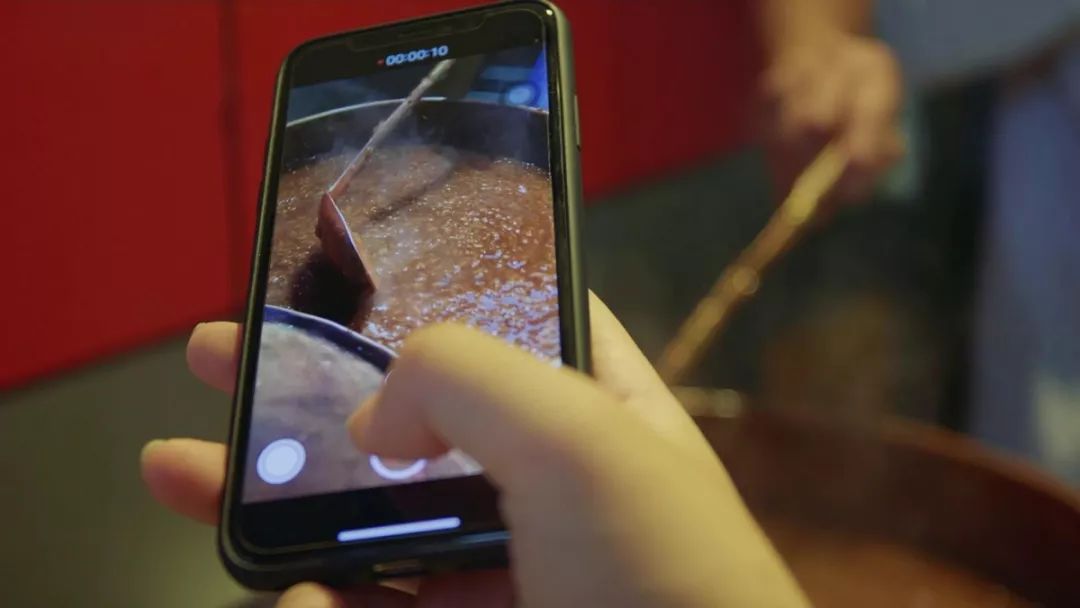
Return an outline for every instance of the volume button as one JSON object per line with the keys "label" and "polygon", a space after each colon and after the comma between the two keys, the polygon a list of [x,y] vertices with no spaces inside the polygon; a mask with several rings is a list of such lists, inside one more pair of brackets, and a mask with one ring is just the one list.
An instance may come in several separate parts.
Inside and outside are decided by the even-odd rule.
{"label": "volume button", "polygon": [[577,147],[580,151],[581,147],[580,115],[577,93],[574,94],[574,122],[576,142]]}

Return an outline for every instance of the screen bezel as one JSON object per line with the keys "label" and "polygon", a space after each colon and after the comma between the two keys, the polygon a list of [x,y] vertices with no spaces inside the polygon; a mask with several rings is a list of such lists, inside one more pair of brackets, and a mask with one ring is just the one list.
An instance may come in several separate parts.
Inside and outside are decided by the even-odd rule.
{"label": "screen bezel", "polygon": [[[583,296],[573,238],[576,232],[571,213],[573,182],[566,170],[566,150],[572,135],[566,113],[574,111],[565,101],[571,97],[566,88],[556,21],[550,9],[542,3],[528,2],[477,9],[316,40],[300,47],[287,58],[279,78],[263,190],[237,391],[222,532],[235,548],[251,556],[269,557],[321,550],[348,552],[354,556],[368,554],[372,560],[384,558],[388,550],[408,546],[411,553],[436,553],[506,540],[498,515],[494,491],[481,476],[446,479],[262,503],[243,504],[240,485],[245,464],[258,345],[261,335],[268,266],[285,125],[285,102],[292,86],[312,76],[295,77],[297,62],[317,52],[322,67],[353,62],[325,60],[326,52],[355,60],[358,53],[381,54],[443,42],[455,37],[472,42],[491,40],[492,48],[458,47],[452,55],[471,54],[530,44],[538,37],[544,41],[547,53],[549,109],[548,122],[550,168],[553,190],[562,359],[566,364],[588,370],[587,341],[582,334]],[[378,520],[360,522],[353,516],[359,507],[386,519],[402,502],[426,505],[409,513],[411,518],[435,517],[452,511],[463,519],[463,527],[447,533],[347,545],[330,540],[305,542],[303,538],[323,534],[313,526],[336,530],[382,523]],[[257,530],[271,529],[270,522],[304,523],[312,533],[285,538],[286,542],[268,542]],[[526,14],[532,17],[537,29],[513,41],[503,19]],[[405,41],[383,44],[406,30],[410,33]],[[347,524],[329,523],[350,518]],[[416,31],[436,32],[428,37]],[[317,81],[337,79],[318,76]]]}

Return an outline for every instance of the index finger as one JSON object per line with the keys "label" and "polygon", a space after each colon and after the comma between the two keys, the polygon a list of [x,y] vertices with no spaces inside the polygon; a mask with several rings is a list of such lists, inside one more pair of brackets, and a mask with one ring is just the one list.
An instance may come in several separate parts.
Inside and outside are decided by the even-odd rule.
{"label": "index finger", "polygon": [[381,393],[349,420],[350,433],[363,450],[397,458],[417,458],[441,453],[451,445],[469,454],[484,467],[490,479],[499,487],[511,486],[517,482],[532,483],[567,470],[571,463],[586,463],[605,447],[600,438],[634,418],[619,414],[619,405],[592,380],[572,370],[552,367],[526,352],[480,332],[460,326],[440,325],[416,331],[406,342],[392,374]]}

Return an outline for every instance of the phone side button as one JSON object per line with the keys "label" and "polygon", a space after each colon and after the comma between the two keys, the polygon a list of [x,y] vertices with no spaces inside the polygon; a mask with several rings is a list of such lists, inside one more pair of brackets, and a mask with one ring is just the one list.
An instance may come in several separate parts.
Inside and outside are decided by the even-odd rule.
{"label": "phone side button", "polygon": [[380,576],[386,576],[390,577],[397,576],[405,576],[422,573],[424,569],[423,565],[420,560],[414,559],[405,559],[391,562],[376,564],[372,567],[373,572]]}
{"label": "phone side button", "polygon": [[581,145],[580,114],[578,100],[578,96],[575,92],[574,99],[574,121],[576,144],[579,151],[581,150]]}

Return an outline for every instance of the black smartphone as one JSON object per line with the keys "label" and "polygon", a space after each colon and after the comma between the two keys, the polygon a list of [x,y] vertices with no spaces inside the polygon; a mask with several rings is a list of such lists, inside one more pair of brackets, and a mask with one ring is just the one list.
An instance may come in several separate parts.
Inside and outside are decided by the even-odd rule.
{"label": "black smartphone", "polygon": [[457,450],[432,461],[400,462],[358,452],[344,429],[347,416],[391,374],[396,351],[412,330],[434,322],[462,322],[495,334],[551,363],[589,369],[588,320],[578,241],[580,190],[577,119],[569,28],[559,9],[544,1],[523,1],[498,4],[322,38],[301,45],[287,57],[279,74],[267,155],[235,403],[218,548],[231,574],[247,587],[274,590],[305,579],[342,585],[375,578],[505,564],[507,533],[498,513],[495,492],[474,460]]}

